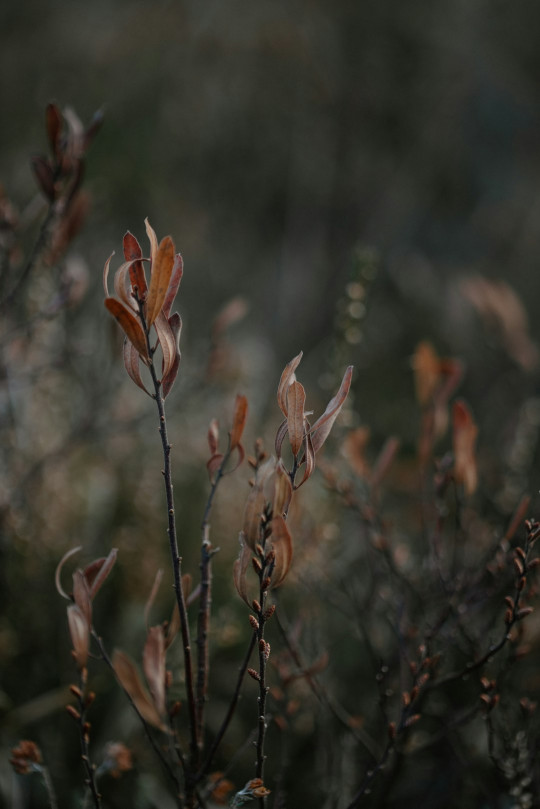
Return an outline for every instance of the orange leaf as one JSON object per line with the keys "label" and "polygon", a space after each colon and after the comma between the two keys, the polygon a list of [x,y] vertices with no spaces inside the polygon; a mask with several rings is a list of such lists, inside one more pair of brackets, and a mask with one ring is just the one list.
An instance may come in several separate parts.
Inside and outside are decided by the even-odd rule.
{"label": "orange leaf", "polygon": [[149,361],[148,351],[144,334],[141,326],[135,316],[119,301],[110,297],[105,299],[105,306],[110,313],[115,317],[127,337],[145,362]]}
{"label": "orange leaf", "polygon": [[169,235],[162,240],[152,261],[151,275],[146,304],[146,316],[147,326],[149,327],[153,324],[162,308],[164,302],[168,291],[171,278],[174,261],[175,252],[174,243]]}
{"label": "orange leaf", "polygon": [[235,405],[232,429],[230,435],[230,451],[234,450],[239,444],[241,440],[246,421],[248,408],[248,402],[245,395],[237,395]]}
{"label": "orange leaf", "polygon": [[277,397],[278,405],[286,418],[288,414],[287,407],[287,392],[289,387],[295,380],[295,371],[299,364],[303,355],[302,351],[289,362],[282,373],[278,387]]}
{"label": "orange leaf", "polygon": [[475,452],[475,447],[478,429],[467,406],[464,401],[459,400],[454,403],[452,410],[453,422],[454,475],[457,484],[463,484],[466,494],[471,495],[477,488],[477,470]]}
{"label": "orange leaf", "polygon": [[304,416],[304,408],[306,395],[303,386],[299,382],[295,380],[290,385],[287,390],[287,422],[289,438],[293,455],[297,457],[303,442],[305,433]]}

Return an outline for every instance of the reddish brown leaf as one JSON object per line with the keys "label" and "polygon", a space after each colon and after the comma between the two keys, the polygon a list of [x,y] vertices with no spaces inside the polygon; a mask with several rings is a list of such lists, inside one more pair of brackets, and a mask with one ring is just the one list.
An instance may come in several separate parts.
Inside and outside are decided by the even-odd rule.
{"label": "reddish brown leaf", "polygon": [[76,605],[77,605],[85,619],[89,627],[92,625],[92,607],[89,588],[84,573],[80,570],[76,570],[73,575],[73,598]]}
{"label": "reddish brown leaf", "polygon": [[169,322],[161,310],[160,310],[154,322],[154,325],[163,356],[162,371],[162,376],[165,377],[170,373],[174,364],[176,356],[176,339]]}
{"label": "reddish brown leaf", "polygon": [[153,324],[161,310],[167,294],[171,278],[174,261],[175,251],[174,244],[170,236],[166,236],[161,242],[155,256],[152,261],[151,275],[146,304],[146,317],[148,328]]}
{"label": "reddish brown leaf", "polygon": [[90,596],[92,601],[110,573],[115,563],[117,555],[117,549],[113,548],[110,552],[107,557],[98,560],[84,570],[84,574],[90,591]]}
{"label": "reddish brown leaf", "polygon": [[77,665],[79,669],[83,669],[87,664],[89,649],[89,626],[88,622],[80,608],[74,603],[67,607],[68,625]]}
{"label": "reddish brown leaf", "polygon": [[73,548],[66,552],[58,564],[55,573],[55,585],[58,593],[64,598],[71,601],[70,597],[64,590],[61,584],[61,575],[62,569],[66,561],[72,556],[82,550],[82,546],[78,546],[75,548]]}
{"label": "reddish brown leaf", "polygon": [[292,485],[290,477],[281,460],[276,464],[276,474],[274,490],[273,513],[276,516],[280,515],[282,516],[287,514],[293,491]]}
{"label": "reddish brown leaf", "polygon": [[284,439],[288,432],[288,423],[287,418],[279,425],[276,435],[275,444],[276,455],[278,459],[281,459],[281,451]]}
{"label": "reddish brown leaf", "polygon": [[209,460],[206,464],[209,476],[210,482],[213,482],[216,474],[222,463],[224,459],[224,455],[221,453],[215,453]]}
{"label": "reddish brown leaf", "polygon": [[59,153],[60,136],[63,128],[63,120],[59,108],[53,103],[48,103],[46,110],[46,129],[49,142],[53,155],[58,159]]}
{"label": "reddish brown leaf", "polygon": [[271,579],[271,587],[278,587],[284,580],[290,568],[293,553],[292,540],[285,521],[281,514],[273,517],[271,525],[272,531],[270,540],[275,554],[274,566]]}
{"label": "reddish brown leaf", "polygon": [[306,428],[305,455],[302,462],[305,463],[305,468],[304,475],[300,483],[300,484],[294,486],[295,490],[299,488],[311,477],[315,468],[315,449],[314,451],[312,436],[309,431],[310,429],[310,425],[307,421]]}
{"label": "reddish brown leaf", "polygon": [[277,398],[279,406],[286,418],[288,414],[287,409],[287,392],[289,387],[295,380],[295,371],[299,364],[303,356],[303,352],[301,352],[289,362],[282,373],[278,387]]}
{"label": "reddish brown leaf", "polygon": [[293,455],[297,456],[303,443],[305,430],[304,419],[305,391],[302,385],[297,381],[293,381],[289,386],[287,390],[287,422],[289,438]]}
{"label": "reddish brown leaf", "polygon": [[48,160],[41,156],[34,156],[31,160],[31,164],[35,177],[40,188],[46,197],[51,202],[53,202],[56,196],[53,170]]}
{"label": "reddish brown leaf", "polygon": [[150,724],[163,731],[166,730],[160,715],[153,702],[147,690],[141,680],[136,666],[129,656],[120,650],[115,650],[112,659],[114,671],[121,685],[129,696],[142,717]]}
{"label": "reddish brown leaf", "polygon": [[230,435],[230,451],[234,450],[240,443],[246,422],[248,409],[248,403],[245,395],[237,395],[236,397],[232,429]]}
{"label": "reddish brown leaf", "polygon": [[124,341],[123,353],[124,364],[127,372],[130,377],[140,389],[144,391],[147,395],[152,396],[152,395],[145,386],[140,373],[140,354],[126,337]]}
{"label": "reddish brown leaf", "polygon": [[172,388],[177,376],[181,359],[181,354],[179,346],[182,324],[181,316],[177,313],[174,313],[169,319],[168,321],[175,339],[175,355],[171,370],[162,378],[162,392],[163,398],[166,398]]}
{"label": "reddish brown leaf", "polygon": [[135,316],[119,301],[114,298],[105,298],[105,306],[110,313],[115,317],[127,337],[136,349],[141,357],[145,362],[149,362],[149,357],[145,337],[141,326]]}
{"label": "reddish brown leaf", "polygon": [[183,274],[183,260],[181,254],[176,254],[174,258],[174,262],[172,270],[171,277],[167,293],[162,308],[165,315],[168,318],[177,293]]}
{"label": "reddish brown leaf", "polygon": [[147,637],[143,653],[143,668],[155,706],[160,716],[164,716],[166,708],[165,701],[165,643],[163,626],[152,626],[148,631]]}
{"label": "reddish brown leaf", "polygon": [[130,265],[129,273],[131,281],[131,285],[134,290],[137,289],[139,297],[142,301],[147,290],[147,286],[143,263],[140,259],[142,258],[142,251],[139,242],[131,232],[127,231],[124,237],[123,242],[124,256],[127,262],[135,262]]}
{"label": "reddish brown leaf", "polygon": [[454,475],[456,482],[463,485],[465,491],[468,495],[473,494],[477,486],[477,471],[475,451],[475,447],[478,429],[467,406],[464,401],[459,400],[454,403],[452,410],[453,422]]}
{"label": "reddish brown leaf", "polygon": [[314,452],[317,453],[324,443],[346,399],[349,392],[352,378],[353,366],[349,366],[345,373],[339,390],[335,396],[331,399],[324,413],[314,424],[311,431]]}

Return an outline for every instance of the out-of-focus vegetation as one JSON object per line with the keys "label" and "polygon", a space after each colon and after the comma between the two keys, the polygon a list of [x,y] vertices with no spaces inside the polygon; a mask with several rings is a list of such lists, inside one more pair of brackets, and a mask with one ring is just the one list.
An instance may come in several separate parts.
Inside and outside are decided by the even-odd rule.
{"label": "out-of-focus vegetation", "polygon": [[[465,665],[505,628],[503,596],[514,592],[504,558],[499,580],[476,582],[483,607],[474,606],[474,570],[485,571],[524,494],[533,496],[526,516],[538,516],[539,429],[537,296],[539,291],[540,73],[538,3],[434,2],[170,2],[10,3],[0,8],[2,93],[0,235],[5,296],[30,256],[48,205],[31,171],[30,156],[47,152],[43,117],[47,102],[73,108],[86,124],[101,107],[106,121],[88,151],[83,187],[89,195],[89,214],[66,252],[34,267],[24,291],[2,311],[0,402],[0,711],[0,799],[10,806],[46,806],[40,783],[14,776],[7,763],[10,749],[23,737],[39,743],[63,805],[79,805],[83,777],[74,725],[64,710],[74,670],[63,604],[54,590],[54,569],[67,548],[82,544],[86,562],[119,548],[118,562],[95,604],[95,623],[107,643],[138,653],[145,640],[144,609],[157,569],[168,566],[159,443],[151,403],[125,376],[120,359],[121,339],[102,306],[101,267],[128,228],[143,241],[146,216],[161,234],[171,233],[186,262],[179,301],[183,322],[181,373],[167,402],[184,569],[198,573],[201,518],[208,493],[206,433],[212,417],[229,424],[237,391],[248,395],[247,446],[262,434],[270,452],[280,418],[274,395],[284,363],[303,348],[304,381],[318,415],[350,363],[356,368],[353,390],[319,467],[290,515],[296,558],[280,598],[284,622],[325,693],[336,695],[354,732],[346,734],[329,705],[320,702],[275,628],[274,704],[268,710],[288,723],[269,730],[269,788],[288,797],[284,805],[346,806],[373,762],[356,735],[386,740],[384,722],[375,710],[382,665],[391,671],[389,717],[401,715],[394,695],[412,688],[405,670],[448,595],[454,622],[437,640],[453,651],[442,667]],[[538,628],[533,614],[522,624],[530,655],[504,671],[491,731],[478,712],[478,676],[450,685],[404,745],[392,781],[382,773],[365,805],[512,806],[511,791],[525,777],[539,778],[527,757],[537,737],[518,700],[538,696]],[[215,561],[209,734],[217,732],[249,633],[245,611],[231,584],[249,472],[243,467],[221,484],[212,515],[212,543],[222,548]],[[458,358],[464,368],[453,394],[465,397],[477,423],[478,489],[462,502],[435,488],[452,472],[452,430],[443,431],[421,470],[416,459],[423,401],[414,387],[413,365],[440,370],[438,356]],[[169,806],[160,775],[126,703],[105,668],[92,666],[92,744],[98,758],[109,742],[123,741],[134,750],[137,768],[103,788],[109,806]],[[216,767],[225,768],[239,749],[228,777],[239,790],[252,774],[251,734],[256,696],[250,681]],[[380,485],[369,473],[389,435],[401,441]],[[432,612],[425,617],[403,579],[418,583],[432,577]],[[158,621],[169,617],[172,598],[163,584],[153,610]],[[354,474],[360,510],[341,480]],[[456,615],[465,602],[471,634]],[[282,686],[293,667],[291,694]],[[520,528],[511,541],[525,541]]]}

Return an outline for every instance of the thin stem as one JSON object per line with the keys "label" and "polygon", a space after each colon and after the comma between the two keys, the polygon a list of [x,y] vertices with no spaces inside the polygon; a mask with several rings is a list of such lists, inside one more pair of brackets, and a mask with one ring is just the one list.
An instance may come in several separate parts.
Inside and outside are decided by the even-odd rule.
{"label": "thin stem", "polygon": [[40,765],[39,769],[48,798],[51,809],[58,809],[58,804],[53,783],[48,769],[45,765]]}
{"label": "thin stem", "polygon": [[97,809],[101,809],[101,796],[98,791],[94,765],[91,762],[89,750],[89,725],[86,720],[87,702],[86,688],[87,678],[87,671],[85,668],[81,670],[80,683],[80,691],[78,696],[79,720],[78,719],[81,750],[81,757],[86,771],[87,779],[86,783],[94,805]]}
{"label": "thin stem", "polygon": [[[182,809],[183,805],[179,781],[166,758],[165,758],[161,749],[157,744],[151,732],[148,724],[142,715],[128,692],[122,687],[125,694],[142,725],[151,746],[161,763],[163,767],[174,784],[178,801],[179,809]],[[102,659],[114,674],[114,667],[111,659],[106,650],[102,639],[93,628],[92,631],[92,636],[95,640],[98,646]]]}
{"label": "thin stem", "polygon": [[241,688],[257,638],[257,633],[253,631],[243,662],[239,668],[236,686],[234,691],[226,714],[207,755],[205,760],[197,774],[196,781],[200,781],[210,769],[213,759],[227,730],[236,708],[240,694]]}

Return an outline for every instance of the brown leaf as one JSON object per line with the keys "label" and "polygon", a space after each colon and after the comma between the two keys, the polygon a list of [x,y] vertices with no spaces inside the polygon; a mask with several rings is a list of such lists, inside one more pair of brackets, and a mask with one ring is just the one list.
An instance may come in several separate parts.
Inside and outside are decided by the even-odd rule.
{"label": "brown leaf", "polygon": [[136,312],[137,310],[136,303],[132,293],[130,271],[135,264],[132,262],[124,262],[116,272],[114,278],[114,288],[116,296],[129,310]]}
{"label": "brown leaf", "polygon": [[138,241],[134,235],[127,231],[124,236],[123,243],[124,256],[127,262],[130,262],[129,274],[133,290],[137,289],[139,298],[142,300],[147,290],[147,284],[142,260],[142,250]]}
{"label": "brown leaf", "polygon": [[274,489],[273,512],[275,516],[279,515],[283,516],[287,514],[293,492],[292,484],[288,473],[280,459],[276,466],[276,475]]}
{"label": "brown leaf", "polygon": [[467,406],[463,400],[455,401],[452,408],[453,424],[454,473],[455,482],[463,485],[466,494],[471,495],[477,488],[477,471],[475,451],[475,447],[478,429]]}
{"label": "brown leaf", "polygon": [[287,417],[279,426],[276,434],[275,443],[275,447],[277,458],[281,460],[281,452],[284,439],[288,432],[288,422]]}
{"label": "brown leaf", "polygon": [[109,257],[105,263],[103,273],[103,285],[106,298],[110,297],[108,287],[108,277],[110,264],[113,257],[116,254],[113,252]]}
{"label": "brown leaf", "polygon": [[182,257],[178,252],[175,256],[168,290],[162,308],[165,315],[168,318],[178,290],[183,274],[183,261]]}
{"label": "brown leaf", "polygon": [[75,548],[73,548],[66,552],[58,564],[55,573],[55,585],[58,593],[64,598],[71,601],[70,597],[64,590],[61,584],[61,575],[62,569],[66,561],[72,556],[82,550],[82,546],[78,546]]}
{"label": "brown leaf", "polygon": [[[117,549],[113,548],[110,552],[107,557],[98,560],[84,570],[84,574],[89,588],[92,601],[110,573],[115,563],[117,556]],[[99,564],[99,567],[94,567]],[[92,568],[91,573],[89,568]]]}
{"label": "brown leaf", "polygon": [[75,603],[67,607],[68,625],[77,665],[79,669],[85,668],[87,663],[89,650],[89,625],[81,609]]}
{"label": "brown leaf", "polygon": [[163,398],[166,398],[172,388],[177,376],[181,359],[181,354],[179,346],[182,326],[182,321],[180,316],[178,313],[174,313],[169,319],[168,321],[175,339],[175,357],[171,369],[162,379],[162,392]]}
{"label": "brown leaf", "polygon": [[155,706],[160,716],[164,716],[166,711],[165,698],[165,641],[163,627],[160,625],[149,628],[143,654],[143,668]]}
{"label": "brown leaf", "polygon": [[206,464],[209,476],[210,482],[213,482],[216,474],[222,463],[224,459],[224,455],[221,453],[215,453],[209,460]]}
{"label": "brown leaf", "polygon": [[295,380],[295,371],[299,364],[303,355],[302,351],[289,362],[282,373],[278,387],[277,398],[278,404],[284,415],[287,418],[288,413],[287,408],[287,392],[289,387]]}
{"label": "brown leaf", "polygon": [[289,386],[287,390],[287,422],[289,438],[293,455],[297,456],[303,443],[305,431],[304,416],[304,409],[306,394],[303,386],[297,381],[293,381]]}
{"label": "brown leaf", "polygon": [[148,291],[146,305],[146,319],[148,327],[153,324],[162,308],[164,302],[168,291],[171,278],[174,261],[175,252],[174,243],[169,235],[162,240],[152,261],[150,284]]}
{"label": "brown leaf", "polygon": [[209,448],[211,456],[217,453],[219,438],[219,424],[216,419],[212,419],[210,423],[207,436],[208,440]]}
{"label": "brown leaf", "polygon": [[89,627],[92,625],[92,607],[89,589],[86,578],[82,570],[76,570],[73,575],[73,600],[78,607],[85,618]]}
{"label": "brown leaf", "polygon": [[304,475],[300,483],[294,486],[295,490],[299,488],[310,478],[315,468],[315,453],[312,436],[310,432],[310,425],[308,421],[306,421],[305,455],[302,462],[305,463],[305,468]]}
{"label": "brown leaf", "polygon": [[138,387],[145,392],[148,396],[152,396],[152,395],[145,386],[140,373],[140,357],[139,353],[130,341],[126,338],[124,339],[123,352],[123,358],[125,367],[128,374]]}
{"label": "brown leaf", "polygon": [[145,223],[146,232],[150,242],[150,246],[151,250],[150,255],[152,266],[153,266],[156,256],[158,248],[158,243],[156,234],[154,230],[150,224],[147,217]]}
{"label": "brown leaf", "polygon": [[177,348],[175,336],[169,322],[161,310],[154,321],[154,325],[163,356],[162,371],[163,378],[167,377],[173,367],[175,361]]}
{"label": "brown leaf", "polygon": [[110,313],[115,317],[127,337],[145,362],[149,362],[149,356],[145,337],[141,326],[135,316],[119,301],[110,297],[105,299],[105,306]]}
{"label": "brown leaf", "polygon": [[345,373],[339,390],[335,396],[330,400],[324,413],[315,423],[311,429],[311,433],[314,453],[317,453],[324,443],[346,399],[349,392],[352,378],[353,366],[349,366]]}
{"label": "brown leaf", "polygon": [[236,397],[232,429],[230,435],[230,451],[234,450],[240,443],[246,422],[248,409],[248,402],[245,395],[237,395]]}
{"label": "brown leaf", "polygon": [[41,156],[35,156],[31,158],[31,164],[35,177],[40,188],[50,203],[54,201],[56,196],[56,191],[55,187],[53,170],[48,160]]}
{"label": "brown leaf", "polygon": [[159,589],[163,576],[163,570],[158,568],[151,591],[146,603],[144,611],[144,622],[148,630],[149,620],[149,615]]}
{"label": "brown leaf", "polygon": [[275,465],[275,460],[271,458],[261,465],[257,471],[254,483],[247,498],[244,512],[243,525],[243,532],[246,544],[253,550],[260,540],[260,530],[261,518],[267,501],[274,497],[268,498],[264,490],[274,471]]}
{"label": "brown leaf", "polygon": [[289,570],[291,564],[293,552],[292,541],[286,522],[281,515],[273,516],[271,525],[272,529],[270,540],[275,553],[275,560],[271,580],[271,587],[278,587],[284,580]]}
{"label": "brown leaf", "polygon": [[240,554],[233,567],[233,575],[235,586],[239,595],[250,608],[252,603],[248,600],[246,574],[247,570],[250,565],[252,556],[252,551],[245,542],[243,532],[241,532],[239,538],[241,546]]}
{"label": "brown leaf", "polygon": [[53,155],[58,159],[60,150],[59,145],[63,127],[63,120],[59,108],[53,103],[48,103],[46,110],[46,129],[49,142]]}
{"label": "brown leaf", "polygon": [[113,654],[112,659],[113,667],[118,680],[133,702],[135,706],[145,721],[163,731],[167,730],[156,707],[146,688],[141,681],[137,668],[131,658],[126,654],[120,650],[116,649]]}

